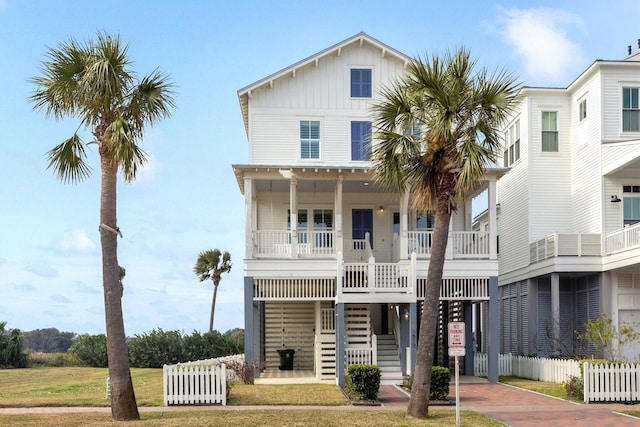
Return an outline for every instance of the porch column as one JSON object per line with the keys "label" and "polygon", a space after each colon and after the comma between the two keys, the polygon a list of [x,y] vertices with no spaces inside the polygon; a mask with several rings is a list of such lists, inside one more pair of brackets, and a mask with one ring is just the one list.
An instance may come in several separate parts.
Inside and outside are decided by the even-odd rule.
{"label": "porch column", "polygon": [[343,176],[339,175],[337,180],[335,182],[335,192],[334,196],[335,198],[334,202],[335,208],[335,223],[336,239],[334,249],[336,253],[343,252],[343,215],[342,211],[343,209],[342,205],[343,189]]}
{"label": "porch column", "polygon": [[489,258],[496,261],[498,248],[497,241],[498,237],[497,223],[496,180],[495,175],[489,178],[488,199],[488,209],[489,231]]}
{"label": "porch column", "polygon": [[258,316],[255,316],[253,298],[253,277],[244,277],[244,320],[245,332],[244,336],[245,342],[244,348],[245,357],[245,361],[250,364],[257,362],[256,358],[256,354],[254,346],[256,345],[259,332]]}
{"label": "porch column", "polygon": [[401,260],[409,258],[408,247],[408,221],[409,191],[402,192],[400,199],[400,255]]}
{"label": "porch column", "polygon": [[297,207],[297,178],[292,173],[290,180],[290,206],[291,228],[291,258],[298,258],[298,235],[297,226],[298,222]]}
{"label": "porch column", "polygon": [[409,365],[408,370],[408,374],[412,374],[415,368],[417,347],[418,337],[418,323],[419,319],[418,317],[417,302],[412,302],[409,304],[410,322],[410,338],[409,342],[411,359]]}
{"label": "porch column", "polygon": [[254,215],[254,212],[257,208],[257,203],[255,203],[253,184],[253,179],[245,177],[244,180],[245,213],[245,255],[247,259],[251,259],[254,257],[253,248],[253,231],[256,230],[257,215]]}
{"label": "porch column", "polygon": [[500,324],[499,313],[498,284],[498,276],[493,276],[489,278],[489,300],[487,333],[488,361],[488,380],[492,383],[497,383],[499,379],[499,362]]}
{"label": "porch column", "polygon": [[341,387],[345,385],[345,328],[344,321],[345,323],[344,312],[345,312],[344,303],[337,303],[335,306],[335,314],[336,318],[335,325],[336,347],[336,372],[337,384]]}
{"label": "porch column", "polygon": [[557,353],[559,350],[560,330],[560,294],[559,287],[560,277],[558,273],[551,273],[551,308],[552,324],[552,348],[554,353]]}
{"label": "porch column", "polygon": [[463,301],[463,311],[465,326],[465,341],[466,355],[464,358],[464,370],[463,368],[464,375],[470,376],[474,376],[474,360],[473,356],[474,352],[473,325],[473,318],[472,305],[470,301]]}

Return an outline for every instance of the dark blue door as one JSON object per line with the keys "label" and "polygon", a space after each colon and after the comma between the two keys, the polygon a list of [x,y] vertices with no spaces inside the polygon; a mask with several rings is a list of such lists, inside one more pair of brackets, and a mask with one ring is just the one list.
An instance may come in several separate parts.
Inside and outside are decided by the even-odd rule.
{"label": "dark blue door", "polygon": [[367,232],[368,232],[370,237],[369,242],[373,249],[373,209],[352,209],[352,239],[364,239]]}

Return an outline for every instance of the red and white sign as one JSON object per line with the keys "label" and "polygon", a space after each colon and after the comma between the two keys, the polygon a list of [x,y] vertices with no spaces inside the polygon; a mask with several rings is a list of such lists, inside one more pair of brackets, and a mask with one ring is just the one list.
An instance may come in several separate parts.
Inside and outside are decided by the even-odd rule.
{"label": "red and white sign", "polygon": [[465,322],[448,322],[448,334],[449,338],[448,343],[449,347],[465,347]]}

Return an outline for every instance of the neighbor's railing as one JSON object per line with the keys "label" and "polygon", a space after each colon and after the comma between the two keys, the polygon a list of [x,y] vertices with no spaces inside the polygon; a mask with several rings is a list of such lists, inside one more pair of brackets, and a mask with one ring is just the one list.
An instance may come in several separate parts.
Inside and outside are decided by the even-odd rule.
{"label": "neighbor's railing", "polygon": [[608,254],[637,247],[640,247],[640,222],[631,226],[628,226],[620,230],[607,234],[605,241],[605,252]]}
{"label": "neighbor's railing", "polygon": [[585,233],[554,233],[530,243],[530,263],[538,262],[552,257],[563,256],[601,256],[601,235],[593,233],[589,234]]}

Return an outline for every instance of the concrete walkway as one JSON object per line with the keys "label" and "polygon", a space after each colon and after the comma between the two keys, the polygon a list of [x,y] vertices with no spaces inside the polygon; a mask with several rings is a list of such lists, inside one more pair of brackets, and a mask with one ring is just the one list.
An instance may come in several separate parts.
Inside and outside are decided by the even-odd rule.
{"label": "concrete walkway", "polygon": [[[511,427],[562,427],[566,426],[575,427],[623,427],[640,426],[640,419],[623,415],[619,411],[636,409],[640,410],[640,405],[608,404],[584,404],[574,403],[503,384],[492,384],[485,380],[471,377],[466,377],[461,379],[459,387],[461,409],[475,411],[489,416]],[[398,408],[406,408],[410,396],[396,386],[381,386],[379,398],[383,405]],[[454,398],[455,389],[452,383],[450,390]],[[455,405],[451,405],[446,407],[455,410]]]}

